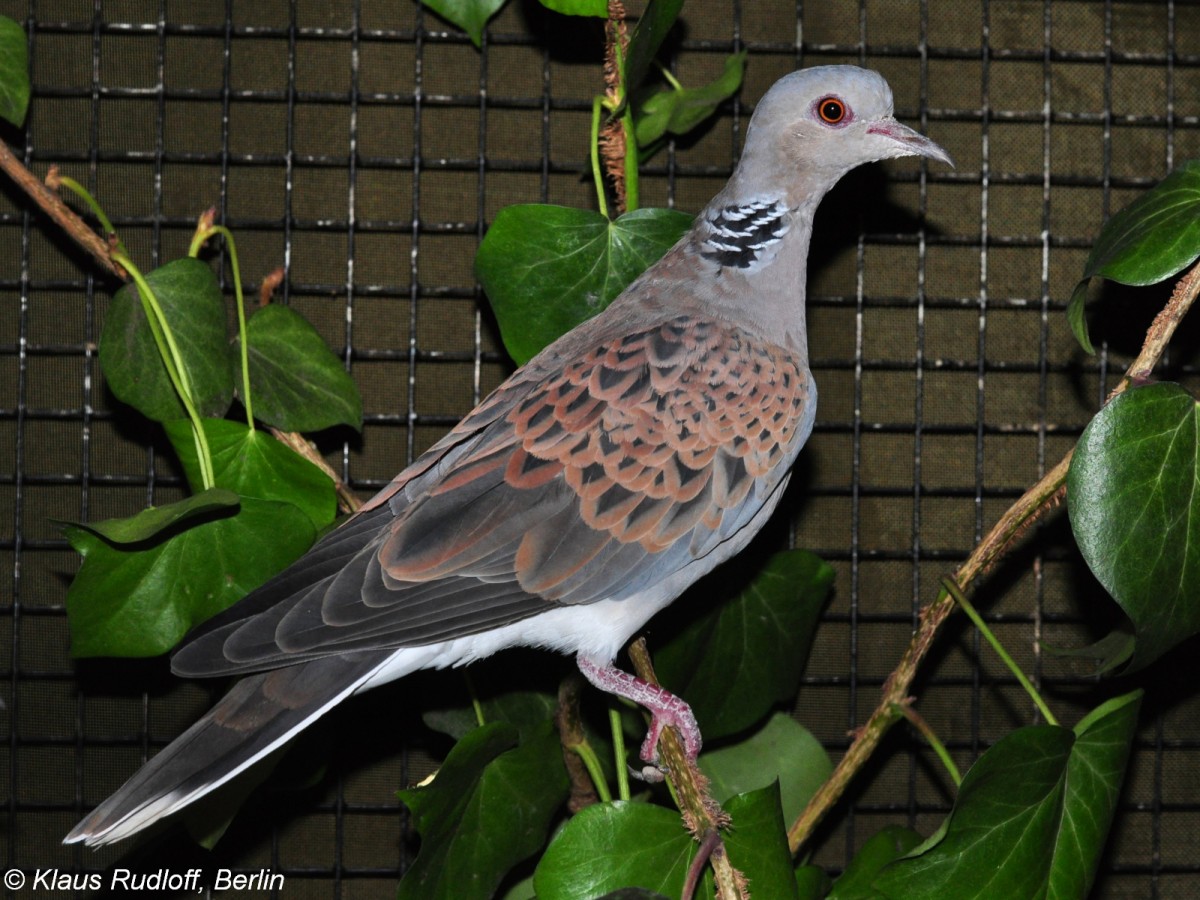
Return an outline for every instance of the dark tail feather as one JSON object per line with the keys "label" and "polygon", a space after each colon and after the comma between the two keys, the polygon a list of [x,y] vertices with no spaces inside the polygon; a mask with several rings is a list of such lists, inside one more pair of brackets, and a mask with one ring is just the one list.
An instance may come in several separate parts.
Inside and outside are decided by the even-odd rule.
{"label": "dark tail feather", "polygon": [[392,654],[388,651],[329,657],[246,677],[240,682],[191,728],[153,758],[72,830],[63,842],[97,846],[123,839],[204,796],[276,749],[361,686]]}

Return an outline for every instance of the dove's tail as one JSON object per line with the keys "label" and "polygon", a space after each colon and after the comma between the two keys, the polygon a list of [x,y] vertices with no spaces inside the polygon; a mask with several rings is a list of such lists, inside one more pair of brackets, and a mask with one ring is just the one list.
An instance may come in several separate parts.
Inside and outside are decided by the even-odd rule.
{"label": "dove's tail", "polygon": [[393,651],[378,651],[328,657],[245,677],[200,720],[152,759],[73,829],[63,842],[97,846],[123,839],[203,797],[278,748],[341,701],[365,685],[386,666]]}

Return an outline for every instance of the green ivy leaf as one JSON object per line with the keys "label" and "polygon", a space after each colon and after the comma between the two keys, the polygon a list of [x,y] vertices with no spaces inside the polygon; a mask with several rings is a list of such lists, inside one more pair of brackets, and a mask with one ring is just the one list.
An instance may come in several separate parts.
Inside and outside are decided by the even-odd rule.
{"label": "green ivy leaf", "polygon": [[505,723],[490,723],[471,732],[454,747],[431,784],[397,793],[412,811],[422,839],[418,857],[399,884],[398,900],[469,900],[491,898],[510,868],[544,846],[554,815],[567,797],[568,783],[557,735],[547,720],[532,738],[518,742],[518,730]]}
{"label": "green ivy leaf", "polygon": [[757,790],[740,794],[730,799],[724,806],[734,825],[722,835],[732,866],[743,873],[752,885],[755,896],[784,900],[799,900],[798,889],[793,871],[784,815],[781,809],[779,786],[772,784]]}
{"label": "green ivy leaf", "polygon": [[652,804],[619,802],[590,805],[570,819],[546,849],[535,871],[534,884],[538,900],[586,900],[627,887],[638,887],[670,897],[680,897],[689,863],[695,851],[695,842],[681,826],[678,812]]}
{"label": "green ivy leaf", "polygon": [[113,544],[133,544],[148,541],[161,533],[189,520],[219,510],[227,510],[239,506],[239,497],[235,492],[219,488],[213,488],[176,502],[157,507],[150,507],[130,517],[86,523],[65,522],[60,524],[90,532]]}
{"label": "green ivy leaf", "polygon": [[799,900],[822,900],[828,895],[833,882],[820,866],[813,864],[809,864],[796,868],[795,875],[798,891]]}
{"label": "green ivy leaf", "polygon": [[828,893],[829,900],[876,900],[882,896],[872,885],[873,880],[888,865],[906,855],[922,842],[922,836],[914,830],[895,825],[885,827],[867,841],[855,855],[839,878],[834,882],[832,890]]}
{"label": "green ivy leaf", "polygon": [[886,867],[872,885],[884,897],[907,900],[953,897],[968,900],[1010,896],[1064,900],[1085,896],[1095,874],[1115,807],[1136,725],[1140,691],[1107,702],[1079,723],[1075,730],[1050,725],[1023,728],[1007,736],[982,755],[964,778],[954,809],[936,834],[906,857]]}
{"label": "green ivy leaf", "polygon": [[1071,730],[1049,725],[1023,728],[1004,737],[978,760],[963,780],[955,806],[940,830],[915,855],[888,866],[874,883],[884,897],[907,900],[953,897],[968,900],[1009,896],[1033,898],[1043,896],[1050,869],[1065,792],[1065,773],[1074,741]]}
{"label": "green ivy leaf", "polygon": [[[542,723],[554,716],[557,706],[556,697],[550,693],[531,691],[510,691],[480,700],[479,707],[485,723],[504,722],[517,727],[523,735],[530,729],[540,728]],[[474,705],[453,708],[429,709],[423,713],[422,720],[427,726],[434,730],[459,740],[479,725]]]}
{"label": "green ivy leaf", "polygon": [[543,6],[558,13],[566,15],[608,18],[608,9],[607,0],[539,0]]}
{"label": "green ivy leaf", "polygon": [[1039,642],[1043,651],[1051,656],[1089,659],[1095,661],[1096,667],[1093,674],[1100,675],[1114,670],[1129,660],[1133,655],[1136,645],[1135,635],[1128,628],[1127,623],[1123,623],[1122,627],[1118,627],[1093,644],[1081,647],[1059,647],[1048,643],[1044,640]]}
{"label": "green ivy leaf", "polygon": [[[590,805],[568,821],[546,850],[533,876],[538,900],[591,900],[596,897],[645,896],[642,892],[669,897],[679,897],[696,844],[682,826],[678,812],[651,804],[619,802]],[[734,826],[723,834],[732,865],[746,875],[758,896],[787,900],[798,897],[777,786],[770,786],[734,797],[726,805]],[[711,898],[714,893],[707,877],[696,897]]]}
{"label": "green ivy leaf", "polygon": [[1068,324],[1083,350],[1089,354],[1095,354],[1095,347],[1091,340],[1086,317],[1086,303],[1090,279],[1086,278],[1077,284],[1068,303],[1066,313]]}
{"label": "green ivy leaf", "polygon": [[308,515],[291,504],[243,497],[238,512],[195,525],[147,548],[129,549],[127,545],[115,546],[87,530],[69,525],[65,530],[67,540],[85,558],[67,593],[67,609],[72,638],[72,654],[78,657],[95,656],[143,657],[161,654],[172,648],[188,630],[221,611],[294,561],[310,547],[317,533]]}
{"label": "green ivy leaf", "polygon": [[683,0],[650,0],[636,26],[627,49],[625,69],[625,85],[627,92],[633,92],[645,81],[656,54],[678,17],[683,5]]}
{"label": "green ivy leaf", "polygon": [[1156,186],[1111,217],[1105,224],[1085,264],[1083,277],[1073,292],[1067,310],[1068,320],[1077,339],[1088,353],[1095,353],[1089,337],[1084,311],[1090,277],[1099,276],[1127,285],[1142,286],[1156,283],[1177,274],[1200,257],[1200,160],[1191,160],[1178,168]]}
{"label": "green ivy leaf", "polygon": [[23,124],[27,110],[31,91],[27,39],[22,26],[10,18],[0,15],[0,117],[19,127]]}
{"label": "green ivy leaf", "polygon": [[478,249],[474,269],[492,304],[509,354],[520,365],[567,331],[601,311],[638,276],[675,244],[691,225],[691,216],[668,209],[640,209],[610,221],[598,212],[549,205],[531,204],[508,206],[499,213]]}
{"label": "green ivy leaf", "polygon": [[710,740],[739,732],[761,720],[775,704],[792,699],[798,686],[817,620],[833,583],[833,568],[808,551],[796,550],[774,554],[753,581],[732,599],[694,621],[655,653],[655,667],[663,684],[689,701],[706,738]]}
{"label": "green ivy leaf", "polygon": [[1117,804],[1136,728],[1143,691],[1137,690],[1107,701],[1087,715],[1073,729],[1076,740],[1068,765],[1066,780],[1067,790],[1046,900],[1071,900],[1088,895],[1097,871]]}
{"label": "green ivy leaf", "polygon": [[1197,435],[1200,424],[1195,400],[1178,385],[1164,383],[1133,388],[1116,397],[1092,419],[1078,442],[1067,476],[1069,517],[1074,536],[1090,569],[1134,623],[1136,642],[1130,669],[1148,664],[1200,629],[1200,446]]}
{"label": "green ivy leaf", "polygon": [[723,73],[710,84],[694,89],[679,88],[672,85],[648,97],[639,104],[635,117],[635,133],[638,146],[645,148],[661,138],[667,133],[678,135],[686,134],[716,112],[722,102],[737,92],[742,82],[747,51],[742,51],[727,58]]}
{"label": "green ivy leaf", "polygon": [[784,817],[789,822],[796,818],[816,791],[830,775],[833,767],[827,752],[810,732],[785,713],[777,713],[768,719],[764,726],[745,740],[702,753],[698,761],[701,769],[711,780],[711,794],[722,804],[731,797],[778,783]]}
{"label": "green ivy leaf", "polygon": [[505,892],[500,898],[500,900],[537,900],[534,893],[532,876],[524,878],[507,888]]}
{"label": "green ivy leaf", "polygon": [[[250,429],[246,424],[222,419],[203,419],[203,424],[213,462],[215,485],[246,497],[285,502],[297,507],[307,515],[317,530],[334,521],[336,513],[336,495],[333,481],[320,469],[265,432]],[[201,483],[198,460],[190,420],[175,420],[164,425],[168,438],[184,466],[185,473],[192,488],[198,491]]]}
{"label": "green ivy leaf", "polygon": [[[191,258],[180,258],[145,275],[174,334],[198,411],[202,416],[223,417],[233,398],[233,365],[227,336],[225,303],[215,276],[207,265]],[[186,417],[186,412],[169,380],[135,286],[130,284],[118,291],[109,307],[99,341],[99,359],[109,385],[117,397],[151,419],[162,422]]]}
{"label": "green ivy leaf", "polygon": [[[344,423],[361,431],[362,403],[356,384],[310,323],[289,307],[272,304],[255,311],[246,324],[252,405],[256,419],[285,431],[312,432]],[[242,384],[240,347],[235,339],[235,360],[238,390]]]}
{"label": "green ivy leaf", "polygon": [[488,21],[504,4],[506,0],[421,0],[422,4],[449,22],[467,33],[477,48],[481,46],[482,35]]}

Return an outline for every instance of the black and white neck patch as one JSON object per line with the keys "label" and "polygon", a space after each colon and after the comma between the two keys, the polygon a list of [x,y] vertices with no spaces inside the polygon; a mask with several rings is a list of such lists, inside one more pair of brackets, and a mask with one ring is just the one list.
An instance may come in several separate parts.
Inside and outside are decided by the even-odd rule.
{"label": "black and white neck patch", "polygon": [[772,248],[780,242],[790,227],[788,208],[775,199],[757,199],[741,204],[724,207],[708,214],[705,219],[709,233],[702,238],[699,249],[701,256],[722,266],[743,269],[756,269],[774,255]]}

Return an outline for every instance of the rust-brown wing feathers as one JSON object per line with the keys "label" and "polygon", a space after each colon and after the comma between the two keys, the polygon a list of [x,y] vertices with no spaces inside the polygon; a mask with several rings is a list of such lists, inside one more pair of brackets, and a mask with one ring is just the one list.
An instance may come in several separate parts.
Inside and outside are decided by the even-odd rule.
{"label": "rust-brown wing feathers", "polygon": [[214,674],[267,668],[343,651],[419,645],[485,631],[541,612],[552,606],[632,597],[718,547],[747,523],[783,478],[811,423],[811,387],[806,370],[796,357],[725,322],[681,316],[622,335],[593,340],[591,351],[564,360],[544,355],[517,373],[360,514],[326,538],[305,558],[224,614],[176,656],[175,670],[190,674]]}

